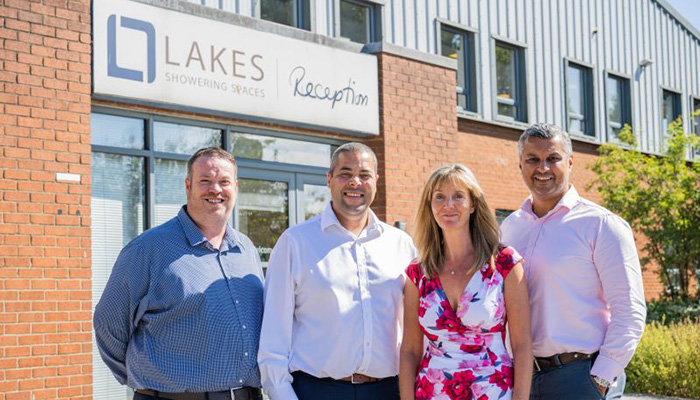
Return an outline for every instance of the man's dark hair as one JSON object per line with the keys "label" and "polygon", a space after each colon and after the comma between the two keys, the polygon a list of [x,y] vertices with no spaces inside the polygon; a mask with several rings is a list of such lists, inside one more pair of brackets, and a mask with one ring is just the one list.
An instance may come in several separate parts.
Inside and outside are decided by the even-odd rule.
{"label": "man's dark hair", "polygon": [[331,162],[329,170],[329,174],[332,176],[334,171],[338,164],[338,159],[341,153],[358,153],[362,154],[366,153],[371,155],[374,163],[374,171],[376,176],[378,169],[378,163],[376,155],[372,149],[368,146],[364,144],[357,142],[351,142],[342,145],[336,149],[333,153],[331,158]]}

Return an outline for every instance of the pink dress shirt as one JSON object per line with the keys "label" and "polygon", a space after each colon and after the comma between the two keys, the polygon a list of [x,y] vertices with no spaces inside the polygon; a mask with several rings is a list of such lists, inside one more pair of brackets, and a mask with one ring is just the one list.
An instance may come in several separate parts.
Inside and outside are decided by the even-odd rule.
{"label": "pink dress shirt", "polygon": [[644,331],[646,310],[640,265],[632,232],[627,222],[603,207],[580,197],[572,185],[556,206],[540,219],[532,212],[532,197],[526,199],[522,206],[505,220],[501,226],[503,243],[513,247],[524,257],[524,269],[529,287],[534,356],[543,357],[565,352],[600,353],[590,372],[611,382],[620,375],[632,357]]}

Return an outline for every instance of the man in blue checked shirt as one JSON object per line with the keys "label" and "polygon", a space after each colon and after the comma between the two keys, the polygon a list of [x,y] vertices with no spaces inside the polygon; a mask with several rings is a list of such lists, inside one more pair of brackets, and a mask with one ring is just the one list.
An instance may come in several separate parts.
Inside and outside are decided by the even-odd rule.
{"label": "man in blue checked shirt", "polygon": [[95,336],[101,356],[119,382],[135,389],[134,400],[156,399],[191,400],[242,399],[261,400],[260,375],[256,361],[263,308],[263,277],[261,263],[255,247],[249,239],[228,224],[235,203],[237,191],[236,162],[230,154],[219,148],[206,148],[198,151],[188,160],[185,184],[187,203],[173,219],[138,236],[121,251],[94,315]]}

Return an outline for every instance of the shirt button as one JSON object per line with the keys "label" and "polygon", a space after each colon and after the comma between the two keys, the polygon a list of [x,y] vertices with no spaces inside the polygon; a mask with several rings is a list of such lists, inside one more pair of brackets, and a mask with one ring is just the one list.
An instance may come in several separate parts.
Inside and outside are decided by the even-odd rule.
{"label": "shirt button", "polygon": [[243,380],[239,380],[239,383],[243,383]]}
{"label": "shirt button", "polygon": [[239,301],[237,300],[235,300],[235,304],[239,304]]}
{"label": "shirt button", "polygon": [[368,342],[364,344],[367,346],[370,346],[370,343]]}
{"label": "shirt button", "polygon": [[246,329],[247,328],[246,325],[242,325],[242,329]]}
{"label": "shirt button", "polygon": [[248,352],[245,352],[244,355],[245,356],[247,357],[248,356]]}

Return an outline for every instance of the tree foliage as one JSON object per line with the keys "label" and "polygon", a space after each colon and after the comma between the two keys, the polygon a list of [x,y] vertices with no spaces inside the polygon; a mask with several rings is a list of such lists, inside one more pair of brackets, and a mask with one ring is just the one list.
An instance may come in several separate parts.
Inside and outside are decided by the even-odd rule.
{"label": "tree foliage", "polygon": [[619,134],[620,144],[606,143],[599,147],[600,155],[590,168],[598,175],[587,187],[595,187],[602,196],[603,204],[629,222],[635,232],[643,234],[646,238],[641,259],[643,266],[653,262],[660,266],[659,273],[667,294],[672,298],[688,298],[690,279],[698,272],[700,257],[700,163],[687,161],[688,155],[700,148],[700,138],[694,134],[684,132],[680,118],[669,126],[662,155],[645,154],[640,151],[636,138],[630,127],[626,126]]}

